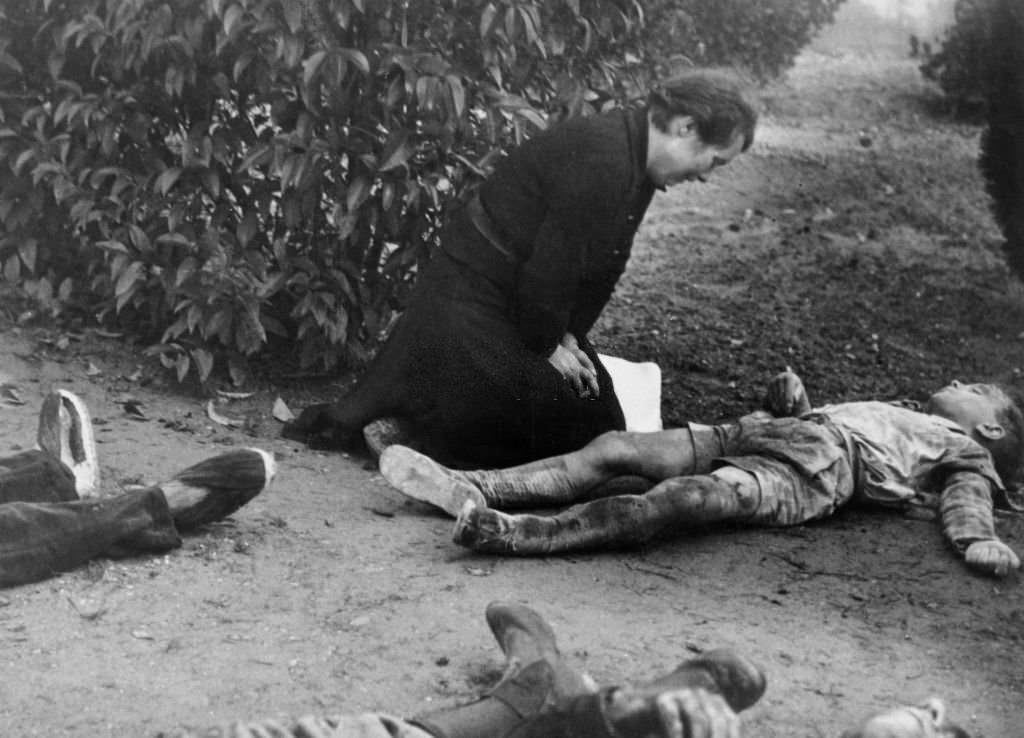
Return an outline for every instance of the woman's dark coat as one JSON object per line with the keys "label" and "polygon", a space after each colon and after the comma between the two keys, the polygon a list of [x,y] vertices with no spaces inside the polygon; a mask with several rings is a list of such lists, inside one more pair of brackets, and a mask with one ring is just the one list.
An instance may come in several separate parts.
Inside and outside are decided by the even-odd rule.
{"label": "woman's dark coat", "polygon": [[[472,466],[508,465],[577,449],[602,432],[624,427],[623,415],[606,370],[601,365],[586,336],[609,299],[629,257],[632,240],[656,188],[645,175],[647,148],[647,112],[640,110],[617,110],[598,116],[572,119],[538,134],[508,155],[479,189],[479,203],[459,210],[441,236],[441,248],[421,275],[408,308],[354,390],[327,411],[333,422],[354,431],[376,417],[401,416],[413,422],[424,451],[448,463]],[[573,333],[599,370],[600,397],[582,400],[547,360],[566,332]]]}

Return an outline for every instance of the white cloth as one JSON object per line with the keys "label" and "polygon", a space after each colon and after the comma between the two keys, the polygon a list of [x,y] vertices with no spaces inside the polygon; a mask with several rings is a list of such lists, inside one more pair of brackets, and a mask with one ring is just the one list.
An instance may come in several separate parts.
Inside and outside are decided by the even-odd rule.
{"label": "white cloth", "polygon": [[626,429],[631,431],[650,432],[663,430],[663,423],[661,413],[661,370],[655,362],[633,362],[617,357],[602,354],[598,354],[600,360],[607,370],[623,411],[626,423]]}

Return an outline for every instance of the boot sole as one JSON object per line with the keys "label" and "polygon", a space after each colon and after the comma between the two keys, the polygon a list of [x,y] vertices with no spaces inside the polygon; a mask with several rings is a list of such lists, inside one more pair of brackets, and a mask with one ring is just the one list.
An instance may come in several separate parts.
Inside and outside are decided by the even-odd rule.
{"label": "boot sole", "polygon": [[76,394],[58,388],[45,397],[40,413],[37,440],[39,448],[59,460],[70,469],[75,479],[75,486],[80,499],[98,496],[100,484],[100,474],[93,426],[87,406]]}
{"label": "boot sole", "polygon": [[481,493],[470,485],[455,478],[439,464],[429,457],[405,446],[393,445],[386,447],[380,457],[380,472],[391,485],[406,497],[428,504],[447,513],[450,517],[457,518],[466,501],[471,500],[482,508],[487,506]]}

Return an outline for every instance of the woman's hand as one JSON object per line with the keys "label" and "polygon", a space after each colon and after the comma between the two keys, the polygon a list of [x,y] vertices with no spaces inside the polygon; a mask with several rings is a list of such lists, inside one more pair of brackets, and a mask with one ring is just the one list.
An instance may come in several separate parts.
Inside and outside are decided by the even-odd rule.
{"label": "woman's hand", "polygon": [[566,333],[559,344],[548,358],[549,363],[561,374],[565,381],[569,383],[578,396],[582,398],[599,397],[599,387],[596,368],[590,358],[579,346],[576,338],[570,333]]}

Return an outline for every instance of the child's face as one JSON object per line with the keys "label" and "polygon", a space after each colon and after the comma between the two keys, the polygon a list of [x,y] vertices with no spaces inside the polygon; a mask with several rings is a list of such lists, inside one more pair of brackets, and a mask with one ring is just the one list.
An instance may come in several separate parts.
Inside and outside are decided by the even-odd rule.
{"label": "child's face", "polygon": [[998,417],[1001,411],[1007,407],[1009,400],[1001,388],[988,384],[964,384],[956,380],[939,390],[930,397],[925,408],[927,412],[952,420],[972,434],[981,426],[1000,424]]}

